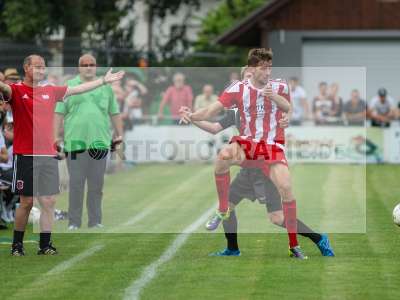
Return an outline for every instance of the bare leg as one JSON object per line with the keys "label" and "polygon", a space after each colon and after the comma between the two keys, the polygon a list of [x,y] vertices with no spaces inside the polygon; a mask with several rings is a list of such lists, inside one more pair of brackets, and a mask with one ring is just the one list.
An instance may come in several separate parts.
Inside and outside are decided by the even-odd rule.
{"label": "bare leg", "polygon": [[15,222],[14,227],[16,231],[25,231],[26,225],[28,221],[29,215],[33,205],[33,197],[29,196],[22,196],[21,194],[20,199],[20,204],[18,208],[16,209]]}

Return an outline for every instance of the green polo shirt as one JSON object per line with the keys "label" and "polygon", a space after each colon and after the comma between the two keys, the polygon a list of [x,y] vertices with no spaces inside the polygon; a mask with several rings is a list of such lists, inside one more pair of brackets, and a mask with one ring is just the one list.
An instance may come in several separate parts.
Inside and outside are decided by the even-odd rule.
{"label": "green polo shirt", "polygon": [[[118,104],[110,85],[104,85],[94,90],[78,95],[70,96],[66,102],[58,102],[55,109],[56,113],[64,115],[64,142],[66,151],[77,151],[89,149],[109,149],[111,141],[111,125],[110,116],[120,113]],[[82,83],[79,75],[68,81],[67,85],[71,87],[76,86]]]}

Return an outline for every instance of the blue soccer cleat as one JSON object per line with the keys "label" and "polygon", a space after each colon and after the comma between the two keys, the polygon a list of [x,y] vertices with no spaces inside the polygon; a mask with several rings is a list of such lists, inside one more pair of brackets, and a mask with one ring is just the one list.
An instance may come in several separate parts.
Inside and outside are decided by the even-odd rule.
{"label": "blue soccer cleat", "polygon": [[326,256],[331,257],[335,256],[333,250],[331,246],[327,235],[325,234],[320,235],[322,236],[321,240],[319,241],[317,245],[322,255],[322,256]]}
{"label": "blue soccer cleat", "polygon": [[240,250],[230,250],[227,248],[224,249],[224,250],[213,253],[212,253],[208,256],[240,256],[241,254]]}

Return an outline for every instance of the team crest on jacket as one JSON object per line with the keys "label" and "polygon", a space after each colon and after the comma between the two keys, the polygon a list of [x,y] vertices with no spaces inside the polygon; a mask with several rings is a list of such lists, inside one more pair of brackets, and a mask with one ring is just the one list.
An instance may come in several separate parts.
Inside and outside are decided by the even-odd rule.
{"label": "team crest on jacket", "polygon": [[22,180],[17,180],[16,187],[18,190],[22,190],[24,186],[24,181]]}

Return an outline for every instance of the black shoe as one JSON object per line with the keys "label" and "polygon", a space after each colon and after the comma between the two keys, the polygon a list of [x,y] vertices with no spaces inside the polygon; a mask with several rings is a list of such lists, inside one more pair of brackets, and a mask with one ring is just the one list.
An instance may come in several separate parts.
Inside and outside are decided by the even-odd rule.
{"label": "black shoe", "polygon": [[52,243],[48,243],[50,244],[46,247],[42,249],[39,248],[38,253],[37,251],[37,255],[57,255],[58,253],[55,247],[52,246]]}
{"label": "black shoe", "polygon": [[14,256],[25,256],[23,245],[22,243],[18,242],[19,243],[14,243],[12,244],[11,255]]}

